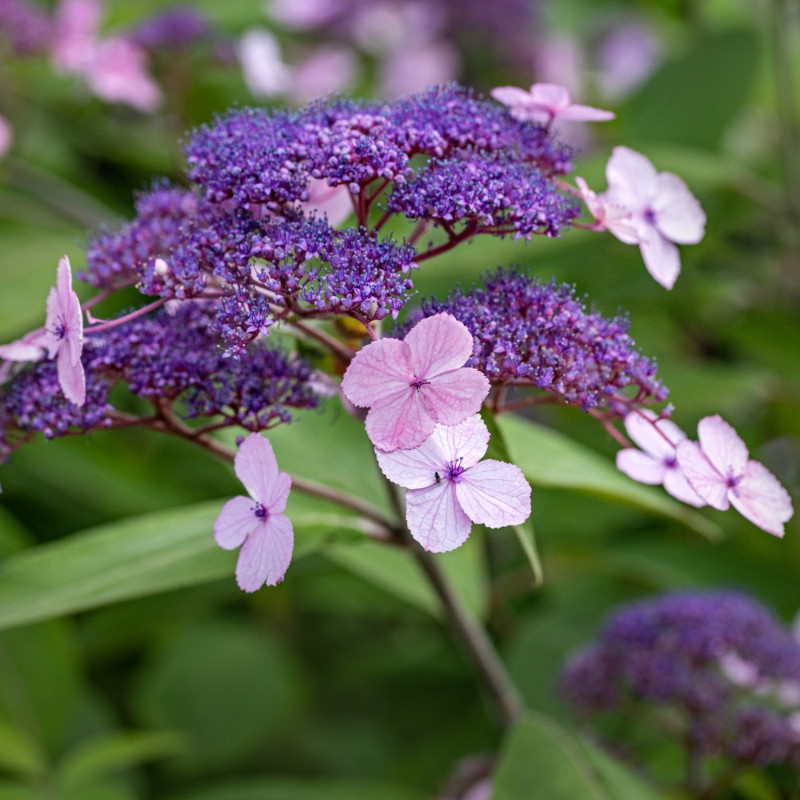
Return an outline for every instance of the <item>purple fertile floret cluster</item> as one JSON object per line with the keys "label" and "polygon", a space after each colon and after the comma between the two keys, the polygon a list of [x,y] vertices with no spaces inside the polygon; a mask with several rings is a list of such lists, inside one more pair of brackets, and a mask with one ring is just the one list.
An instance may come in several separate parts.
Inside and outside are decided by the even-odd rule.
{"label": "purple fertile floret cluster", "polygon": [[39,7],[24,0],[0,0],[0,43],[10,48],[13,53],[21,56],[38,54],[48,49],[52,36],[52,25],[48,15]]}
{"label": "purple fertile floret cluster", "polygon": [[210,39],[215,32],[212,21],[202,12],[189,6],[176,5],[167,8],[146,19],[128,33],[128,38],[143,48],[153,53],[166,49],[170,51],[190,47],[197,42]]}
{"label": "purple fertile floret cluster", "polygon": [[510,232],[529,238],[535,232],[557,237],[564,226],[581,212],[578,204],[553,190],[552,185],[540,171],[528,163],[503,156],[485,156],[481,154],[444,160],[432,159],[410,182],[395,186],[385,204],[390,211],[404,213],[409,219],[429,219],[451,225],[462,222],[477,224],[481,230]]}
{"label": "purple fertile floret cluster", "polygon": [[452,314],[466,326],[474,337],[474,354],[468,365],[479,369],[496,385],[508,384],[533,386],[556,395],[564,402],[585,410],[606,406],[615,413],[625,414],[622,392],[634,387],[634,401],[662,400],[668,392],[656,377],[656,365],[637,351],[628,331],[628,320],[621,317],[609,320],[595,312],[588,312],[571,286],[540,282],[518,271],[500,269],[484,279],[484,286],[457,290],[443,302],[432,299],[422,302],[424,316],[445,312]]}
{"label": "purple fertile floret cluster", "polygon": [[[626,607],[611,618],[594,644],[573,657],[566,666],[562,681],[563,692],[572,708],[592,724],[610,715],[627,713],[642,706],[652,712],[652,724],[663,733],[656,721],[677,713],[684,739],[697,756],[724,758],[761,767],[782,763],[800,770],[800,732],[790,723],[788,710],[779,703],[781,685],[800,686],[800,645],[769,611],[744,594],[733,592],[690,592],[672,594]],[[732,677],[724,668],[725,660],[733,657],[755,675],[751,686]]]}
{"label": "purple fertile floret cluster", "polygon": [[217,418],[221,425],[236,425],[257,432],[291,420],[291,408],[309,409],[317,406],[318,397],[311,387],[312,371],[307,362],[256,342],[235,359],[224,358],[213,330],[214,308],[203,302],[186,302],[173,313],[162,309],[148,318],[137,319],[86,337],[82,359],[86,375],[86,403],[80,408],[67,401],[60,389],[54,361],[43,361],[32,365],[11,380],[3,405],[7,436],[13,432],[41,432],[48,438],[115,425],[114,409],[109,405],[109,393],[113,383],[124,382],[132,394],[175,408],[183,418]]}

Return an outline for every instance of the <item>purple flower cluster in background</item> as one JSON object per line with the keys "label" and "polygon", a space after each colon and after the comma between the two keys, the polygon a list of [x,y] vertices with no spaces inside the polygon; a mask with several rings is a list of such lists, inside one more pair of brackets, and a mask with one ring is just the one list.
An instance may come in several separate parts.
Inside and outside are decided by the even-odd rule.
{"label": "purple flower cluster in background", "polygon": [[173,407],[183,418],[212,418],[214,427],[233,425],[257,432],[291,420],[291,408],[314,408],[319,400],[312,388],[312,370],[305,361],[255,342],[236,359],[223,357],[212,327],[213,311],[205,302],[188,302],[173,310],[162,310],[148,318],[139,318],[85,338],[83,360],[86,377],[86,401],[80,408],[66,399],[60,389],[55,362],[43,360],[23,370],[10,382],[4,401],[6,439],[25,433],[41,432],[48,438],[125,424],[125,417],[108,403],[112,385],[123,381],[131,394],[150,400],[158,408]]}
{"label": "purple flower cluster in background", "polygon": [[[668,392],[656,377],[656,365],[637,351],[628,331],[629,323],[623,316],[608,320],[596,312],[589,312],[575,296],[574,286],[541,282],[515,270],[500,270],[485,277],[483,287],[474,286],[467,290],[459,288],[443,301],[432,299],[423,301],[422,308],[426,317],[446,311],[465,324],[474,337],[474,354],[468,364],[482,371],[496,385],[533,386],[556,395],[564,402],[585,409],[607,407],[612,413],[624,415],[627,404],[663,400]],[[621,394],[630,387],[634,388],[632,397]]]}
{"label": "purple flower cluster in background", "polygon": [[3,46],[7,46],[14,54],[21,56],[35,55],[48,49],[52,35],[52,25],[49,17],[42,8],[22,0],[0,0],[0,42]]}
{"label": "purple flower cluster in background", "polygon": [[738,592],[688,592],[671,594],[623,608],[609,620],[595,643],[571,658],[563,673],[562,688],[570,706],[597,731],[609,717],[647,716],[651,728],[686,745],[689,759],[723,758],[740,765],[784,765],[800,770],[800,733],[795,706],[800,705],[800,645],[763,605]]}
{"label": "purple flower cluster in background", "polygon": [[187,48],[199,42],[208,41],[219,35],[212,20],[201,11],[190,6],[177,5],[166,8],[145,19],[135,28],[129,31],[128,36],[133,42],[154,55],[160,50],[166,49],[170,51]]}

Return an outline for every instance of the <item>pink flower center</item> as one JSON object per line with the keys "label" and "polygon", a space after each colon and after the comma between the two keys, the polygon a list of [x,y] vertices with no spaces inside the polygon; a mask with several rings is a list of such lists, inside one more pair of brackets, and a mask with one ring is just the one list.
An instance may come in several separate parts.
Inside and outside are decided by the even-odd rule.
{"label": "pink flower center", "polygon": [[410,385],[418,391],[424,385],[429,385],[431,382],[425,379],[416,380],[411,382]]}
{"label": "pink flower center", "polygon": [[51,332],[59,341],[67,338],[69,331],[65,319],[62,315],[58,315],[57,322]]}

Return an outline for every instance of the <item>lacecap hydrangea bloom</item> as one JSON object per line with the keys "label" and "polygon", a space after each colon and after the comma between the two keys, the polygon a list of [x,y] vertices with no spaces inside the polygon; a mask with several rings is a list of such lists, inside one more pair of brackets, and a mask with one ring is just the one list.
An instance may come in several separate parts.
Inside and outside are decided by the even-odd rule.
{"label": "lacecap hydrangea bloom", "polygon": [[[687,592],[668,595],[623,607],[610,618],[595,643],[570,658],[563,674],[562,687],[569,705],[602,738],[603,722],[617,719],[615,744],[641,764],[644,754],[641,750],[644,739],[633,734],[623,742],[621,720],[633,717],[688,749],[691,759],[707,763],[709,779],[728,767],[781,765],[800,771],[800,733],[791,721],[796,709],[781,700],[781,687],[800,680],[800,645],[766,608],[744,594],[733,592]],[[753,680],[742,680],[742,664]],[[682,735],[676,740],[673,723],[679,726]],[[733,672],[732,662],[740,667]]]}

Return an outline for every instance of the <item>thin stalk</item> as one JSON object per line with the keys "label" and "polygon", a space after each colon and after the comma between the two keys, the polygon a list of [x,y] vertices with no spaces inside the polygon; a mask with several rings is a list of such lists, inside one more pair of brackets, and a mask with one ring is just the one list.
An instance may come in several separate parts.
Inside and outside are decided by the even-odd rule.
{"label": "thin stalk", "polygon": [[[511,728],[525,710],[522,698],[506,670],[488,633],[465,606],[453,588],[434,557],[415,543],[405,525],[397,533],[406,541],[411,552],[423,571],[440,600],[456,636],[470,660],[479,678],[490,698],[504,728]],[[396,486],[385,479],[391,502],[400,519],[405,517],[403,505]]]}

